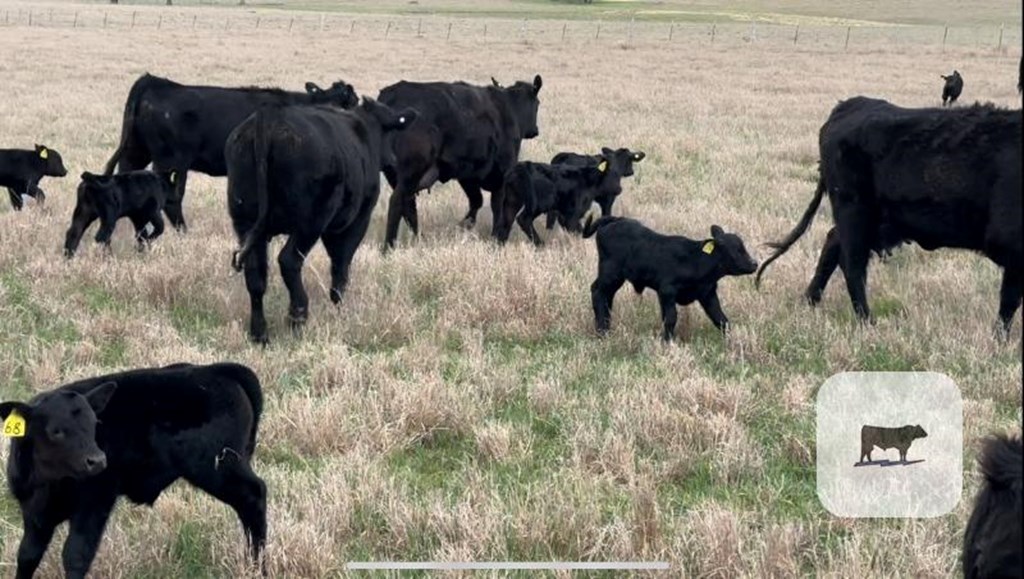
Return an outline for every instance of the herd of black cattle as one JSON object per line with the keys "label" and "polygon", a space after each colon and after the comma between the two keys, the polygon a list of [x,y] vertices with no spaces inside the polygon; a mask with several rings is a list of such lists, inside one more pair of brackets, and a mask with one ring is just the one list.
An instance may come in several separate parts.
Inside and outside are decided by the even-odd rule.
{"label": "herd of black cattle", "polygon": [[[871,252],[881,255],[908,241],[927,249],[950,247],[979,251],[1003,268],[999,316],[1001,333],[1008,333],[1022,297],[1021,111],[987,105],[910,109],[862,96],[839,102],[821,128],[818,187],[798,225],[759,268],[738,236],[712,225],[709,237],[697,239],[658,234],[634,220],[610,215],[622,181],[646,155],[623,148],[592,154],[560,153],[549,163],[519,162],[521,142],[536,136],[541,76],[511,86],[400,82],[361,102],[351,86],[340,81],[325,89],[307,82],[305,94],[272,89],[187,86],[146,74],[129,89],[119,146],[101,174],[83,173],[63,251],[73,257],[86,228],[99,219],[98,242],[108,244],[118,219],[132,220],[140,250],[164,231],[163,213],[179,231],[187,229],[182,208],[189,170],[228,178],[228,211],[240,243],[231,263],[244,274],[251,301],[250,338],[266,344],[267,331],[262,302],[267,280],[269,238],[289,236],[277,259],[290,296],[289,320],[298,328],[308,317],[308,299],[300,277],[304,259],[319,240],[331,259],[331,301],[341,302],[354,252],[363,239],[379,196],[381,172],[391,186],[383,248],[393,248],[401,220],[418,233],[417,194],[439,182],[458,181],[470,203],[463,224],[474,226],[484,190],[490,192],[494,238],[504,243],[515,221],[534,244],[542,243],[532,223],[538,217],[596,240],[599,264],[591,295],[597,332],[608,331],[614,294],[628,281],[638,293],[649,287],[658,293],[666,342],[674,336],[677,304],[699,303],[718,329],[728,328],[715,290],[721,277],[758,273],[791,247],[807,229],[827,192],[834,218],[806,296],[815,305],[836,268],[842,269],[856,315],[867,321],[866,271]],[[253,558],[258,562],[266,539],[266,485],[250,468],[263,403],[259,379],[246,366],[224,363],[207,366],[180,364],[97,377],[69,384],[22,402],[0,403],[4,435],[12,439],[7,471],[9,488],[22,509],[24,532],[17,554],[17,578],[32,577],[59,523],[70,522],[62,563],[68,577],[83,577],[91,565],[110,513],[119,495],[148,505],[180,477],[234,508],[242,523]],[[967,577],[1010,576],[1021,569],[1021,441],[1019,436],[989,438],[980,459],[985,480],[964,536],[963,569]],[[0,150],[0,185],[8,189],[14,209],[22,209],[23,195],[44,201],[39,179],[67,175],[59,152],[38,144],[34,150]],[[943,105],[954,103],[964,85],[957,72],[945,81]],[[595,221],[588,213],[596,200],[603,215]]]}

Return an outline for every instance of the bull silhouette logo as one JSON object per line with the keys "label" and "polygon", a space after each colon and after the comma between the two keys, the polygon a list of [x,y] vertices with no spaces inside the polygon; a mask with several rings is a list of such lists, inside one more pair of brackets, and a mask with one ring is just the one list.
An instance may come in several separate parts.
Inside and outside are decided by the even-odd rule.
{"label": "bull silhouette logo", "polygon": [[[859,460],[854,466],[863,466],[874,465],[883,466],[910,465],[923,462],[923,459],[908,461],[907,454],[914,440],[927,437],[926,431],[919,425],[907,425],[895,428],[864,425],[861,429],[861,452]],[[899,461],[894,461],[883,459],[874,462],[870,456],[875,447],[885,451],[891,448],[897,449],[900,457]]]}

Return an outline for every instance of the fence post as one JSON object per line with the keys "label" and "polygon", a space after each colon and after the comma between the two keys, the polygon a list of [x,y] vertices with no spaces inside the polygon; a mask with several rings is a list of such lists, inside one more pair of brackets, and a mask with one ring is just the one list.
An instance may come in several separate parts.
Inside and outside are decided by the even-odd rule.
{"label": "fence post", "polygon": [[157,28],[160,29],[161,29],[162,25],[162,13],[158,18],[158,24]]}
{"label": "fence post", "polygon": [[1001,23],[1000,26],[999,38],[998,43],[998,49],[1001,50],[1002,46],[1004,27],[1003,23]]}
{"label": "fence post", "polygon": [[675,23],[673,22],[670,26],[670,32],[669,30],[668,40],[671,42],[673,38],[674,32]]}
{"label": "fence post", "polygon": [[78,12],[76,11],[75,13],[73,25],[73,28],[77,28],[78,16]]}
{"label": "fence post", "polygon": [[420,38],[422,37],[422,18],[419,18],[417,28],[417,37]]}
{"label": "fence post", "polygon": [[848,50],[848,46],[850,37],[851,28],[852,27],[848,26],[844,45],[844,50]]}
{"label": "fence post", "polygon": [[29,12],[29,16],[28,23],[29,21],[29,26],[30,28],[33,24],[33,13],[31,9]]}
{"label": "fence post", "polygon": [[598,21],[597,26],[597,28],[595,36],[595,40],[599,39],[600,34],[601,30],[601,21]]}
{"label": "fence post", "polygon": [[291,32],[294,24],[294,15],[290,20],[288,30],[289,34]]}
{"label": "fence post", "polygon": [[564,42],[566,34],[567,23],[563,23],[563,26],[561,36],[561,41]]}
{"label": "fence post", "polygon": [[132,19],[131,28],[134,28],[135,26],[137,13],[135,12],[133,12]]}
{"label": "fence post", "polygon": [[384,37],[386,40],[389,36],[390,30],[393,24],[389,21],[386,28]]}
{"label": "fence post", "polygon": [[949,27],[947,23],[944,29],[944,33],[942,43],[942,48],[943,52],[945,51],[947,38],[948,36],[948,31]]}
{"label": "fence post", "polygon": [[486,22],[484,23],[483,34],[484,40],[486,40],[488,31],[488,26]]}
{"label": "fence post", "polygon": [[711,33],[711,44],[713,44],[715,39],[717,24],[718,23],[713,23],[713,25]]}
{"label": "fence post", "polygon": [[354,18],[350,24],[350,29],[349,34],[351,37],[354,33],[355,26],[356,22]]}
{"label": "fence post", "polygon": [[797,24],[794,35],[793,41],[794,45],[796,44],[799,36],[799,31],[800,29],[799,24]]}
{"label": "fence post", "polygon": [[107,26],[108,15],[105,11],[103,21],[103,28],[105,29]]}
{"label": "fence post", "polygon": [[192,28],[193,30],[196,28],[196,24],[197,16],[195,15],[193,15],[192,24]]}
{"label": "fence post", "polygon": [[450,40],[450,36],[452,27],[452,23],[450,21],[448,24],[446,36],[446,42]]}
{"label": "fence post", "polygon": [[258,16],[256,22],[256,26],[255,24],[256,29],[259,29],[261,24],[261,18],[262,17]]}

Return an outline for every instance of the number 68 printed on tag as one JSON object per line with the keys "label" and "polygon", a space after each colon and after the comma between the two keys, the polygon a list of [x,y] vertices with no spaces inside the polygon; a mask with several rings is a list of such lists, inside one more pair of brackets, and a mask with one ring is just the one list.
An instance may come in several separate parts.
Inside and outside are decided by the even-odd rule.
{"label": "number 68 printed on tag", "polygon": [[24,437],[26,433],[26,420],[16,412],[12,411],[4,421],[3,424],[3,436],[13,438]]}

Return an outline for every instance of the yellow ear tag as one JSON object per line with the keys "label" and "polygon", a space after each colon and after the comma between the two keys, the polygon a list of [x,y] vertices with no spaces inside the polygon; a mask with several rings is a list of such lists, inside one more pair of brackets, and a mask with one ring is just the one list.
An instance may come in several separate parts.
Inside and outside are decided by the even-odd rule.
{"label": "yellow ear tag", "polygon": [[15,411],[12,411],[3,422],[3,436],[13,438],[24,437],[26,433],[26,420]]}
{"label": "yellow ear tag", "polygon": [[604,173],[607,171],[608,165],[607,161],[606,160],[602,160],[597,167],[597,168],[600,173]]}
{"label": "yellow ear tag", "polygon": [[175,184],[176,180],[176,172],[172,171],[169,176],[169,181],[171,184]]}
{"label": "yellow ear tag", "polygon": [[43,160],[48,159],[48,150],[44,148],[40,150],[39,154],[40,158],[45,159]]}
{"label": "yellow ear tag", "polygon": [[714,241],[709,240],[703,245],[702,250],[703,252],[707,254],[711,254],[714,250],[715,245]]}

